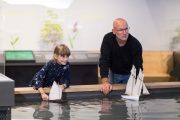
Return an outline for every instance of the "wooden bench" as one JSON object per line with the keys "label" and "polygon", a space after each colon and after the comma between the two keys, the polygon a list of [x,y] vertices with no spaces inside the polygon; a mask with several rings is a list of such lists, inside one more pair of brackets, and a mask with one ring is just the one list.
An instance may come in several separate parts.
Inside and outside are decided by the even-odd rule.
{"label": "wooden bench", "polygon": [[[171,72],[174,66],[174,62],[173,51],[143,51],[143,60],[144,76],[144,81],[147,82],[160,82],[175,81],[175,80],[171,75],[170,77],[170,72]],[[100,73],[98,72],[99,83],[101,83],[100,77]],[[98,70],[99,72],[99,67]]]}
{"label": "wooden bench", "polygon": [[161,82],[172,81],[174,80],[173,77],[170,76],[170,72],[172,71],[174,65],[173,52],[171,51],[144,51],[143,54],[143,59],[144,75],[144,81],[147,82]]}

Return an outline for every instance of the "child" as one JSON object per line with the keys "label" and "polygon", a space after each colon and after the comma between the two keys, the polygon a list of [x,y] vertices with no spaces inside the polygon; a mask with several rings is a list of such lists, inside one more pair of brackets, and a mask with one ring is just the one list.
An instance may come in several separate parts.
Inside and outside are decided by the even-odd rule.
{"label": "child", "polygon": [[68,87],[70,83],[70,65],[68,61],[69,55],[70,57],[70,52],[69,48],[65,45],[64,44],[60,44],[55,47],[53,55],[53,59],[51,60],[42,67],[40,71],[36,73],[32,80],[30,84],[30,86],[31,86],[35,87],[33,88],[39,91],[43,100],[47,100],[49,99],[48,95],[44,92],[43,88],[52,86],[53,82],[55,81],[59,84],[62,89],[64,89]]}

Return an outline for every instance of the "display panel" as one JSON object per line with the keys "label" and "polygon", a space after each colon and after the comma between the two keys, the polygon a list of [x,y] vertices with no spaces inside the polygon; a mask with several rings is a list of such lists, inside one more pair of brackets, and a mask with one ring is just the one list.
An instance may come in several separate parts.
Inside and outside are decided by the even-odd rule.
{"label": "display panel", "polygon": [[33,52],[30,50],[22,50],[16,51],[18,50],[14,51],[8,50],[9,51],[5,51],[5,58],[6,62],[35,62],[35,60]]}

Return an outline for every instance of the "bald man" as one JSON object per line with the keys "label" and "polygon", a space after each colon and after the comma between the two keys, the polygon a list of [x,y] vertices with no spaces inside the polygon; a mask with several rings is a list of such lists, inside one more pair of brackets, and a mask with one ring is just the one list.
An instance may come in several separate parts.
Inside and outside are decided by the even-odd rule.
{"label": "bald man", "polygon": [[142,48],[141,43],[134,37],[129,33],[129,28],[128,24],[126,20],[122,18],[118,18],[113,21],[113,27],[112,32],[108,33],[104,36],[103,41],[101,45],[101,53],[99,61],[100,72],[102,83],[101,87],[101,91],[105,94],[108,94],[112,89],[112,84],[125,84],[127,83],[130,76],[130,72],[132,68],[133,64],[136,68],[137,72],[136,74],[138,74],[140,68],[143,69]]}

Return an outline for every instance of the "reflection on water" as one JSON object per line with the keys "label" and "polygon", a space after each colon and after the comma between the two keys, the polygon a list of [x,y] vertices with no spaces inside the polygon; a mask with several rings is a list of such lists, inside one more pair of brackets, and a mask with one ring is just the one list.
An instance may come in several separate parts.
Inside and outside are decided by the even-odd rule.
{"label": "reflection on water", "polygon": [[33,118],[38,119],[45,119],[43,118],[49,119],[53,117],[53,113],[49,110],[49,103],[47,101],[43,101],[40,103],[42,104],[37,107],[39,108],[36,108],[35,112],[33,114]]}
{"label": "reflection on water", "polygon": [[57,120],[176,120],[180,119],[180,95],[173,95],[175,96],[171,96],[162,98],[144,98],[139,101],[140,102],[136,101],[122,100],[121,98],[110,98],[96,99],[92,99],[86,100],[88,99],[78,100],[69,100],[68,102],[62,103],[54,103],[42,101],[41,103],[36,102],[28,103],[16,103],[16,106],[12,108],[12,119],[43,119],[50,120],[48,119]]}
{"label": "reflection on water", "polygon": [[140,108],[139,101],[132,101],[126,100],[125,102],[127,109],[128,118],[132,119],[136,119],[139,120],[141,118],[141,114],[142,112]]}
{"label": "reflection on water", "polygon": [[70,107],[69,109],[69,104],[64,104],[55,103],[44,101],[43,101],[40,103],[35,102],[31,103],[19,103],[13,108],[12,109],[12,118],[15,119],[41,119],[52,120],[50,119],[56,120],[60,119],[64,120],[64,117],[67,120],[69,120],[70,117],[69,116],[70,114],[69,113]]}

